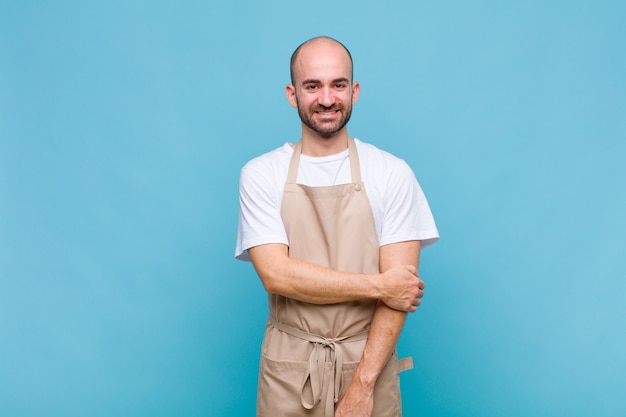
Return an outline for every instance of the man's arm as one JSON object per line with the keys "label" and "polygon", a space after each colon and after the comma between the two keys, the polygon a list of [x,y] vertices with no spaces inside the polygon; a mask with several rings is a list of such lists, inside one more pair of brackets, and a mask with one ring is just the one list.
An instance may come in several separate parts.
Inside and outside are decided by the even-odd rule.
{"label": "man's arm", "polygon": [[[369,335],[363,355],[344,397],[338,407],[334,417],[370,417],[373,410],[374,388],[376,381],[389,357],[394,349],[408,313],[391,309],[383,303],[379,301],[374,314]],[[408,241],[382,246],[380,250],[380,271],[387,271],[399,265],[412,265],[417,269],[419,261],[420,241]],[[420,301],[416,298],[414,305],[419,306]],[[417,295],[421,298],[423,291]]]}
{"label": "man's arm", "polygon": [[[249,248],[248,252],[253,264],[267,291],[272,294],[277,294],[305,302],[317,304],[330,304],[367,298],[378,299],[391,308],[405,312],[413,312],[419,304],[418,296],[421,292],[422,281],[417,277],[416,261],[405,257],[407,262],[403,264],[401,259],[396,259],[392,265],[390,261],[384,261],[385,268],[381,274],[366,274],[341,272],[309,263],[289,258],[287,246],[282,244],[268,244]],[[383,248],[381,255],[390,251]],[[394,260],[399,256],[393,255]]]}

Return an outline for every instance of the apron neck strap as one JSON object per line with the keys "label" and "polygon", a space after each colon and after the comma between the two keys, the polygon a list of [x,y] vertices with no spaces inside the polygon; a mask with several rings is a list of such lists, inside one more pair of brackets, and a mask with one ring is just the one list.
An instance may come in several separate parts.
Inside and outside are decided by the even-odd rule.
{"label": "apron neck strap", "polygon": [[360,164],[356,146],[354,139],[350,137],[348,139],[348,143],[350,162],[352,182],[355,183],[361,183],[361,175]]}
{"label": "apron neck strap", "polygon": [[[348,138],[348,144],[350,163],[352,183],[361,183],[361,175],[359,159],[355,142],[353,138]],[[299,163],[301,152],[302,144],[301,140],[295,144],[288,171],[287,183],[296,184]]]}

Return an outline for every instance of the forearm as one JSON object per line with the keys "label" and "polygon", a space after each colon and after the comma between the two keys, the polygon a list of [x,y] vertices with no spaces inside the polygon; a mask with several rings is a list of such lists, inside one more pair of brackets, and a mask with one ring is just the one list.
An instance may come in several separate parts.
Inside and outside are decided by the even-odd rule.
{"label": "forearm", "polygon": [[394,310],[388,307],[384,303],[379,302],[376,308],[372,321],[368,340],[360,362],[357,368],[353,382],[361,385],[365,390],[373,392],[375,383],[390,356],[394,350],[407,316],[406,312]]}
{"label": "forearm", "polygon": [[375,299],[381,297],[381,292],[377,280],[380,274],[366,274],[339,272],[331,269],[294,259],[288,257],[287,247],[283,245],[266,245],[252,248],[248,250],[254,266],[266,289],[269,293],[281,295],[301,301],[316,304],[330,304],[368,298]]}

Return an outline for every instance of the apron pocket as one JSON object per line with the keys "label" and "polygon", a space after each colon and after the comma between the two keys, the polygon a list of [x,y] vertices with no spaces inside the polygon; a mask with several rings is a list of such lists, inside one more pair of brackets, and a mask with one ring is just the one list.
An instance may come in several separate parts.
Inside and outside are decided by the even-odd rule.
{"label": "apron pocket", "polygon": [[[373,416],[380,417],[401,417],[401,399],[399,377],[399,373],[407,369],[408,365],[404,360],[398,361],[396,352],[394,352],[383,369],[375,385]],[[343,364],[343,381],[340,393],[340,399],[344,396],[348,387],[351,382],[359,362],[349,362]]]}
{"label": "apron pocket", "polygon": [[346,393],[347,389],[351,382],[357,367],[358,367],[359,362],[344,362],[343,365],[342,379],[341,388],[339,394],[339,398],[342,399]]}
{"label": "apron pocket", "polygon": [[[303,380],[307,371],[308,362],[298,361],[288,361],[271,359],[262,353],[260,362],[257,401],[257,417],[284,417],[305,415],[310,416],[323,416],[326,397],[326,391],[322,389],[320,402],[315,404],[313,410],[306,410],[302,404],[302,390]],[[324,387],[328,386],[331,364],[326,362],[323,379]],[[309,383],[305,391],[305,400],[311,404],[313,400]]]}

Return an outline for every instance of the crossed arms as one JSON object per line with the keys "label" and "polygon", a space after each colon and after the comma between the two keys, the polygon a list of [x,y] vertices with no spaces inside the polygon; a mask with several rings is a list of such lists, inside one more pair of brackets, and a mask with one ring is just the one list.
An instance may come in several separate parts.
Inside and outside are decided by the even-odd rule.
{"label": "crossed arms", "polygon": [[282,244],[269,244],[253,247],[248,250],[252,262],[266,290],[272,294],[277,294],[301,301],[316,304],[330,304],[368,298],[380,300],[392,309],[408,312],[414,312],[419,304],[424,284],[417,276],[417,269],[419,253],[419,241],[408,241],[389,245],[382,246],[380,250],[380,264],[382,273],[376,274],[349,273],[336,271],[309,263],[289,258],[287,246]]}
{"label": "crossed arms", "polygon": [[281,295],[301,301],[316,304],[329,304],[369,298],[379,299],[372,321],[369,335],[363,355],[350,385],[336,412],[336,416],[370,416],[373,408],[373,395],[374,385],[386,361],[394,348],[405,321],[407,312],[414,312],[423,294],[424,283],[418,278],[417,271],[419,261],[420,241],[407,241],[381,246],[380,251],[380,274],[344,273],[289,258],[287,246],[282,244],[268,244],[250,248],[248,252],[258,275],[269,293]]}

